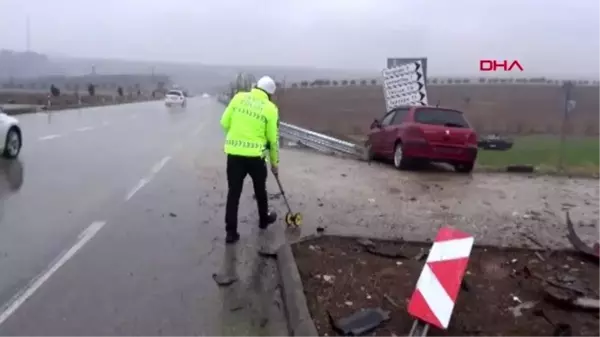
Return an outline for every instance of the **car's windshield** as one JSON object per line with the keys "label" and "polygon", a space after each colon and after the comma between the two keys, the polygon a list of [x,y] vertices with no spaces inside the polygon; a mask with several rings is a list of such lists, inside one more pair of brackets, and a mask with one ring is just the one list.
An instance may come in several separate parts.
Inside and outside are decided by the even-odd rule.
{"label": "car's windshield", "polygon": [[182,95],[182,93],[178,91],[170,91],[166,94],[169,95],[183,96]]}
{"label": "car's windshield", "polygon": [[433,108],[420,108],[415,113],[415,121],[422,124],[439,125],[450,127],[466,128],[470,127],[463,115],[462,112],[454,110]]}

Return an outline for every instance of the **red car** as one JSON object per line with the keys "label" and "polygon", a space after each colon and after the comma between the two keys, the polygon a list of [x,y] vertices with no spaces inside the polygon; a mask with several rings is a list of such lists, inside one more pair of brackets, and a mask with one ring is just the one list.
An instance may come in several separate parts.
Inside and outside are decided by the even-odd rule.
{"label": "red car", "polygon": [[397,107],[382,118],[373,122],[366,146],[367,153],[370,159],[379,158],[393,161],[396,168],[401,169],[410,168],[413,164],[432,161],[450,163],[459,172],[469,173],[473,169],[477,154],[477,135],[466,119],[461,111],[439,107],[419,106]]}

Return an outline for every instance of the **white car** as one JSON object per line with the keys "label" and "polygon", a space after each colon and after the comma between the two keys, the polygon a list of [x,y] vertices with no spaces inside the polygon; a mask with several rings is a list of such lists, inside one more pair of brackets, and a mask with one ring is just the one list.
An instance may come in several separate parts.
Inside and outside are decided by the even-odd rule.
{"label": "white car", "polygon": [[19,121],[15,118],[8,115],[0,108],[0,149],[2,156],[11,159],[17,158],[20,152],[22,145],[22,134],[21,129],[19,125]]}
{"label": "white car", "polygon": [[178,105],[182,107],[185,107],[187,103],[187,100],[184,93],[180,90],[171,90],[167,92],[165,99],[165,105],[169,107],[169,106]]}

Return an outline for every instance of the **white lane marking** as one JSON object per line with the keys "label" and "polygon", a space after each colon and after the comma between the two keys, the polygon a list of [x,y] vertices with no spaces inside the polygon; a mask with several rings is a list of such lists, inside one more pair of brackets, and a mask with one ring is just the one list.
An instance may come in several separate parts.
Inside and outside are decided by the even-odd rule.
{"label": "white lane marking", "polygon": [[154,175],[158,173],[166,164],[171,158],[170,156],[166,156],[160,161],[152,167],[151,171],[151,175]]}
{"label": "white lane marking", "polygon": [[103,228],[106,223],[105,221],[95,221],[80,234],[77,241],[70,249],[65,252],[54,262],[50,266],[47,270],[33,279],[31,283],[11,299],[6,306],[2,307],[2,311],[0,313],[0,326],[25,303],[45,282],[47,282],[54,273],[74,256],[82,248]]}
{"label": "white lane marking", "polygon": [[50,135],[44,136],[39,138],[40,141],[48,140],[58,138],[63,136],[59,134],[52,134],[54,135]]}
{"label": "white lane marking", "polygon": [[80,132],[92,130],[94,129],[94,127],[88,126],[86,127],[82,127],[75,130],[79,132]]}
{"label": "white lane marking", "polygon": [[148,183],[151,182],[154,177],[168,162],[171,158],[171,156],[166,156],[154,165],[152,167],[149,175],[141,179],[134,188],[132,188],[125,198],[125,202],[129,200]]}
{"label": "white lane marking", "polygon": [[125,201],[127,201],[131,199],[138,191],[146,185],[149,181],[147,178],[142,178],[138,183],[127,195],[125,199]]}

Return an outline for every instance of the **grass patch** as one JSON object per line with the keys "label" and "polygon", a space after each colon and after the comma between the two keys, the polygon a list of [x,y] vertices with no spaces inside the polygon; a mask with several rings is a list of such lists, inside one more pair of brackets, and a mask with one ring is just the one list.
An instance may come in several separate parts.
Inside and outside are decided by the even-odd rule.
{"label": "grass patch", "polygon": [[[480,150],[478,154],[478,165],[484,168],[503,168],[508,165],[517,164],[535,165],[538,171],[550,173],[554,172],[558,172],[558,165],[560,153],[560,138],[555,136],[523,136],[514,138],[514,145],[509,151],[500,151]],[[564,147],[564,155],[563,164],[565,173],[597,176],[599,169],[600,146],[598,137],[578,138],[574,137],[566,140]]]}

